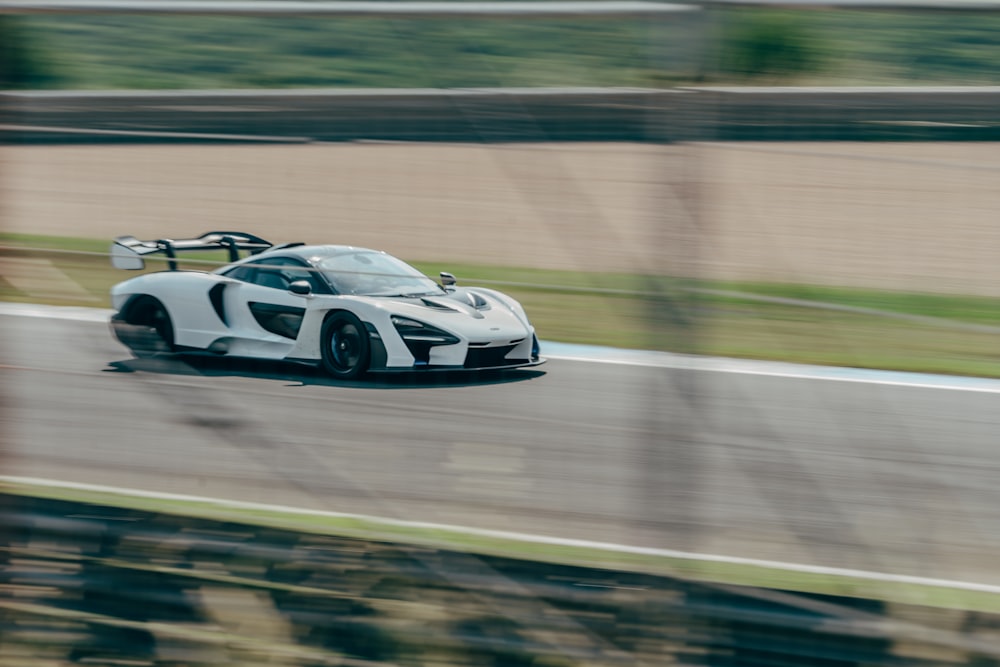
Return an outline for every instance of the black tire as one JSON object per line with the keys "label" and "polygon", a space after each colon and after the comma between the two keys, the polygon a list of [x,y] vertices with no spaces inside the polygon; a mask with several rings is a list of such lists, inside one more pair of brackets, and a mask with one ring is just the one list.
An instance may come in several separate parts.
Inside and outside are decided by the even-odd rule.
{"label": "black tire", "polygon": [[132,324],[147,328],[141,337],[133,342],[130,349],[137,358],[149,358],[161,353],[171,353],[175,351],[173,326],[170,317],[162,303],[153,297],[139,297],[130,308],[127,321]]}
{"label": "black tire", "polygon": [[357,317],[348,312],[340,311],[330,315],[323,324],[321,331],[321,352],[323,369],[334,378],[344,380],[351,380],[361,377],[368,369],[370,362],[370,345],[367,329]]}

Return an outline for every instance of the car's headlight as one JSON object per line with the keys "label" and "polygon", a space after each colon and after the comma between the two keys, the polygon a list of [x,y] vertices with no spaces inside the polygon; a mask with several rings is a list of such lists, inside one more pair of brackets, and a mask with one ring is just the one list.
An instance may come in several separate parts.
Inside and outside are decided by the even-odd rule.
{"label": "car's headlight", "polygon": [[393,315],[390,319],[414,359],[414,366],[427,366],[429,362],[431,349],[438,346],[451,345],[459,342],[459,338],[434,326],[406,317]]}
{"label": "car's headlight", "polygon": [[436,327],[413,319],[401,316],[391,316],[391,322],[404,341],[426,343],[433,345],[446,345],[458,343],[459,339],[455,336]]}

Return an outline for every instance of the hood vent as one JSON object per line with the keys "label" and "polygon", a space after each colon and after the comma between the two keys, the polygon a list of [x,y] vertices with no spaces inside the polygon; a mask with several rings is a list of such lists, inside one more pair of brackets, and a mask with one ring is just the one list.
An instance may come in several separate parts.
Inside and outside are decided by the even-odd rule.
{"label": "hood vent", "polygon": [[459,308],[446,302],[428,298],[421,298],[421,302],[428,307],[440,310],[445,310],[455,312],[461,312]]}
{"label": "hood vent", "polygon": [[475,319],[484,319],[484,315],[481,311],[490,310],[490,304],[480,295],[467,292],[461,292],[447,297],[421,297],[422,304],[427,307],[438,310],[462,313]]}

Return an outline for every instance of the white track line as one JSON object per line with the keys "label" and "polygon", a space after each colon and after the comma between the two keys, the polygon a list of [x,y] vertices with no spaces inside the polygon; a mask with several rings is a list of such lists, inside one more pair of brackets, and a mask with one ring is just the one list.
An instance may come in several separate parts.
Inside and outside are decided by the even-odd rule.
{"label": "white track line", "polygon": [[425,522],[401,520],[368,515],[304,509],[285,506],[193,496],[17,476],[0,476],[0,483],[67,489],[127,497],[206,504],[220,508],[259,511],[282,514],[357,520],[386,526],[447,532],[528,543],[598,550],[607,552],[758,567],[792,572],[840,577],[995,594],[1000,594],[1000,585],[811,565],[759,559],[679,551],[564,538]]}
{"label": "white track line", "polygon": [[778,362],[677,354],[660,352],[581,346],[552,342],[542,342],[542,352],[547,358],[586,362],[693,370],[697,371],[794,379],[830,381],[941,390],[1000,394],[1000,380],[985,378],[832,366],[823,366]]}
{"label": "white track line", "polygon": [[[1000,380],[984,378],[811,365],[678,354],[663,352],[623,349],[542,341],[543,355],[549,359],[595,363],[692,370],[696,371],[793,379],[832,381],[940,390],[1000,394]],[[108,309],[0,302],[0,315],[107,323],[113,311]]]}
{"label": "white track line", "polygon": [[109,309],[65,306],[49,306],[45,305],[9,302],[0,302],[0,315],[31,317],[50,319],[69,320],[95,322],[108,322],[113,311]]}

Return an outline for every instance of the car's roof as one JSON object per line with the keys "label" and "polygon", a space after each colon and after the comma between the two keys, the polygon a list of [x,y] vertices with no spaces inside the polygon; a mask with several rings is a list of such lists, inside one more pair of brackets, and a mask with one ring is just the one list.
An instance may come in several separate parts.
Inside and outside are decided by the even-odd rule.
{"label": "car's roof", "polygon": [[260,258],[277,255],[297,257],[311,264],[326,258],[340,254],[363,252],[385,254],[379,251],[361,247],[342,245],[291,245],[287,246],[277,246],[252,257]]}

